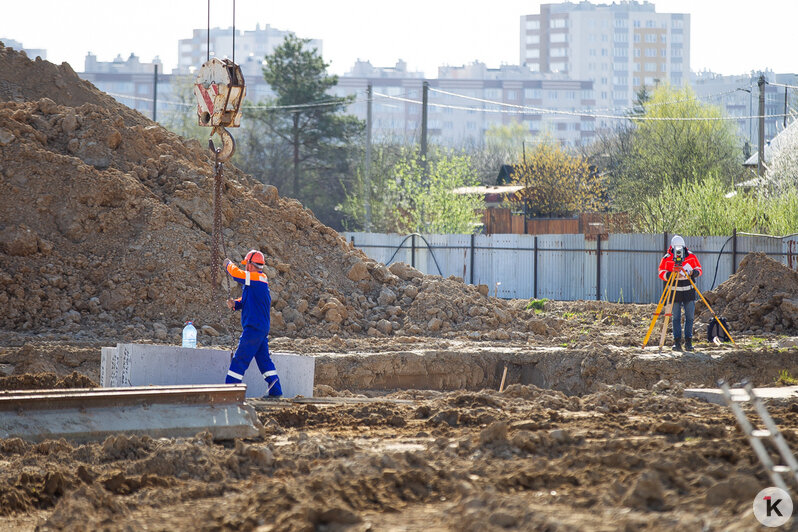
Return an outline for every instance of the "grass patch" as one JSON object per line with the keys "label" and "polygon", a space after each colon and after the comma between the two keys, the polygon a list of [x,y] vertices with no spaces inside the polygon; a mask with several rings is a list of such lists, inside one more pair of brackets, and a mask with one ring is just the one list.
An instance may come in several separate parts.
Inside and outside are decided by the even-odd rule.
{"label": "grass patch", "polygon": [[784,369],[779,371],[778,378],[774,379],[775,384],[785,386],[792,386],[798,384],[798,379],[792,376],[788,370]]}
{"label": "grass patch", "polygon": [[549,299],[544,298],[542,299],[530,299],[526,305],[525,310],[533,309],[537,311],[543,311],[545,304]]}

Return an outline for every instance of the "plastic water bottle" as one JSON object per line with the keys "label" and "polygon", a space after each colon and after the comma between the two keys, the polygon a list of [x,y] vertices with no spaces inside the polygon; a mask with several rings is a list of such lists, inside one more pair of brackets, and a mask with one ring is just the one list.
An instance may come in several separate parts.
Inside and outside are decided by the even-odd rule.
{"label": "plastic water bottle", "polygon": [[197,331],[192,322],[188,321],[182,332],[182,347],[196,348],[197,343]]}

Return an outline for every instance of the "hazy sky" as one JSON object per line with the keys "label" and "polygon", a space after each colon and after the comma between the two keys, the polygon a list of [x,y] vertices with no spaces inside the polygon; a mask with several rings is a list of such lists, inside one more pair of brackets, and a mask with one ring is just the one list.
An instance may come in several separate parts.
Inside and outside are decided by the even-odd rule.
{"label": "hazy sky", "polygon": [[[236,0],[236,28],[252,30],[256,23],[293,31],[301,37],[323,39],[323,56],[331,65],[330,71],[341,74],[349,70],[356,59],[370,60],[374,66],[393,66],[398,59],[404,59],[412,70],[423,70],[428,77],[436,77],[438,65],[459,65],[479,60],[491,67],[519,62],[519,16],[539,12],[539,2],[512,0],[404,0],[393,2],[373,0],[310,0],[304,1]],[[0,22],[0,38],[7,37],[21,42],[26,48],[45,48],[50,62],[68,61],[76,71],[82,71],[86,53],[90,51],[101,61],[111,61],[118,53],[126,58],[132,51],[146,63],[160,55],[167,73],[177,64],[177,39],[192,37],[192,30],[207,27],[207,0],[142,0],[124,3],[106,0],[33,0],[21,1],[3,0]],[[727,75],[768,68],[778,72],[798,72],[798,57],[790,37],[796,30],[798,0],[761,0],[746,3],[729,0],[656,0],[656,12],[682,12],[691,14],[691,69],[708,69]],[[211,26],[228,27],[232,22],[232,0],[211,0]]]}

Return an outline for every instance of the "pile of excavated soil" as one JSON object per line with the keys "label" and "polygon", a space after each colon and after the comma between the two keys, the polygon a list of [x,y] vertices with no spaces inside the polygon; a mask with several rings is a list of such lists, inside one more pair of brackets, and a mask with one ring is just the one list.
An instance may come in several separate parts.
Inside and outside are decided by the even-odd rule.
{"label": "pile of excavated soil", "polygon": [[[388,402],[342,405],[261,405],[258,414],[266,426],[262,438],[220,445],[205,434],[174,440],[122,435],[110,437],[101,443],[79,444],[51,440],[33,445],[14,438],[0,441],[0,528],[27,530],[179,530],[197,526],[209,530],[548,530],[751,530],[757,526],[750,506],[757,491],[771,484],[728,408],[647,390],[638,392],[617,384],[580,398],[530,386],[512,385],[503,392],[404,392],[395,398],[415,399],[412,403]],[[769,405],[791,447],[797,444],[798,415],[793,405]]]}
{"label": "pile of excavated soil", "polygon": [[[744,257],[739,266],[738,271],[713,291],[705,294],[707,301],[718,315],[726,318],[730,324],[732,336],[735,331],[759,334],[767,332],[798,334],[798,273],[783,264],[768,257],[763,253],[750,253]],[[711,318],[711,313],[706,308],[701,314],[701,319],[708,322]]]}
{"label": "pile of excavated soil", "polygon": [[[0,328],[18,331],[54,331],[90,337],[176,341],[185,320],[192,319],[209,339],[237,328],[236,318],[224,307],[224,281],[211,302],[210,247],[213,218],[212,194],[213,180],[211,153],[194,140],[182,139],[82,82],[68,66],[30,60],[12,49],[0,47],[0,252]],[[221,209],[228,253],[236,260],[252,247],[264,250],[273,298],[272,327],[275,335],[309,336],[488,333],[500,339],[509,336],[507,328],[545,336],[551,327],[534,316],[459,280],[427,276],[401,263],[388,268],[367,258],[295,200],[278,197],[277,188],[256,182],[229,164],[225,169],[225,187]]]}

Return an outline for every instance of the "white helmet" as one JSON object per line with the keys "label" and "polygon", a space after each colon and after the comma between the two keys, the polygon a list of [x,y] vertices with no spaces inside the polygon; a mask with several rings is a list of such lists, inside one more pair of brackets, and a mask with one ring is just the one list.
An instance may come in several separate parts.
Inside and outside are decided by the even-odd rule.
{"label": "white helmet", "polygon": [[685,243],[683,238],[678,235],[674,235],[671,241],[671,247],[675,249],[675,248],[680,247],[685,247]]}

